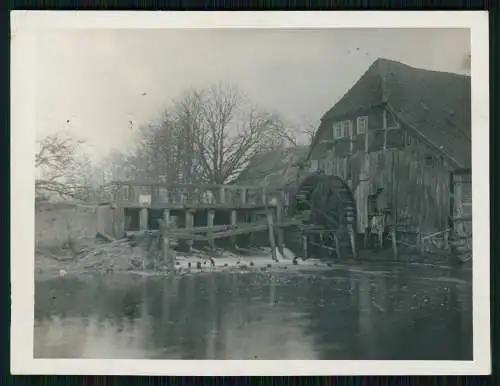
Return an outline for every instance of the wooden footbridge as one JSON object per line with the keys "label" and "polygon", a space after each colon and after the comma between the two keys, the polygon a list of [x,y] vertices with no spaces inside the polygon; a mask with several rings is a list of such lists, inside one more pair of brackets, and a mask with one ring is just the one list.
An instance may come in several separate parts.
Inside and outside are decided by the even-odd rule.
{"label": "wooden footbridge", "polygon": [[[98,232],[109,240],[144,235],[157,235],[162,248],[167,252],[174,242],[190,251],[195,243],[203,243],[215,249],[216,242],[223,242],[225,246],[262,245],[262,241],[270,246],[274,256],[286,246],[299,256],[330,256],[340,258],[347,256],[357,257],[356,232],[356,204],[350,189],[339,177],[311,174],[292,187],[279,189],[257,186],[202,184],[172,184],[129,181],[112,182],[102,193],[102,201],[98,211]],[[447,251],[454,241],[448,238],[449,229],[438,233],[417,238],[417,245],[424,254],[426,245],[431,245],[434,239],[439,238]],[[397,226],[391,225],[387,237],[391,238],[394,257],[398,260],[398,245],[406,245],[402,236],[398,241]]]}

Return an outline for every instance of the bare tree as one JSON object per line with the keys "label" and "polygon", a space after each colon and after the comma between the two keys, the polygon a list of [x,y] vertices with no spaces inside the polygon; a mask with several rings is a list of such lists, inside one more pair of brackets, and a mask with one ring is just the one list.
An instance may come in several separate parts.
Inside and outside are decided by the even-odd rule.
{"label": "bare tree", "polygon": [[206,89],[189,93],[178,103],[178,121],[187,140],[184,153],[188,158],[190,170],[198,174],[200,180],[220,184],[226,183],[236,178],[240,171],[257,155],[263,152],[290,144],[293,137],[290,132],[286,129],[282,119],[277,114],[262,111],[250,106],[242,95],[234,86],[219,84]]}
{"label": "bare tree", "polygon": [[145,127],[141,128],[135,149],[128,158],[130,173],[142,180],[147,179],[186,183],[199,182],[223,184],[232,181],[252,158],[261,152],[282,147],[294,146],[296,142],[293,130],[287,128],[279,114],[259,110],[251,106],[240,92],[234,86],[219,84],[202,90],[191,90],[173,103],[168,110],[163,113],[159,121]]}
{"label": "bare tree", "polygon": [[35,155],[35,167],[37,172],[37,176],[35,180],[35,189],[37,197],[55,194],[62,198],[77,198],[81,199],[85,198],[85,191],[86,187],[85,183],[81,178],[84,174],[82,167],[88,160],[86,159],[77,159],[77,151],[80,147],[83,141],[76,139],[66,132],[51,134],[38,141],[38,149]]}

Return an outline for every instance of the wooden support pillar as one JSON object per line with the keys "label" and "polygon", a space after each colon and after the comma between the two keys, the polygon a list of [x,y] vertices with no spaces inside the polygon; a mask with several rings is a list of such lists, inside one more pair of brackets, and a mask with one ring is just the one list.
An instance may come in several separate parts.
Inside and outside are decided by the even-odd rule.
{"label": "wooden support pillar", "polygon": [[420,256],[423,256],[425,253],[425,239],[422,238],[420,234],[420,239],[419,248]]}
{"label": "wooden support pillar", "polygon": [[444,248],[445,250],[449,250],[449,239],[450,231],[448,228],[444,233]]}
{"label": "wooden support pillar", "polygon": [[366,227],[364,231],[364,248],[366,249],[368,245],[369,233],[369,229],[371,228],[367,227]]}
{"label": "wooden support pillar", "polygon": [[261,199],[263,204],[267,206],[267,193],[265,188],[262,188]]}
{"label": "wooden support pillar", "polygon": [[140,209],[139,218],[139,226],[140,230],[147,230],[148,228],[148,208],[142,208]]}
{"label": "wooden support pillar", "polygon": [[391,234],[392,246],[394,260],[397,261],[399,260],[398,256],[397,239],[396,229],[395,226],[392,226],[390,230],[391,230]]}
{"label": "wooden support pillar", "polygon": [[277,242],[279,251],[282,256],[284,253],[284,230],[281,224],[283,220],[283,207],[281,202],[278,202],[278,204],[276,207],[276,220],[278,225],[277,230]]}
{"label": "wooden support pillar", "polygon": [[219,191],[219,203],[222,204],[226,202],[226,192],[225,187],[221,187]]}
{"label": "wooden support pillar", "polygon": [[[250,241],[249,239],[250,246],[254,246],[256,243],[255,236],[255,232],[251,232],[250,235]],[[252,211],[251,213],[250,211],[250,221],[251,223],[255,223],[257,219],[257,218],[256,214]]]}
{"label": "wooden support pillar", "polygon": [[334,237],[335,247],[338,259],[341,260],[341,251],[340,244],[337,233],[336,231],[334,234]]}
{"label": "wooden support pillar", "polygon": [[[185,215],[185,227],[188,228],[192,228],[194,225],[194,212],[191,208],[191,210],[186,210]],[[192,252],[193,240],[191,239],[186,240],[186,241],[188,248],[188,252],[190,253]]]}
{"label": "wooden support pillar", "polygon": [[269,234],[269,238],[271,249],[272,256],[273,260],[277,260],[276,251],[276,243],[275,239],[274,228],[273,214],[270,210],[267,213],[267,218]]}
{"label": "wooden support pillar", "polygon": [[387,148],[387,111],[384,107],[383,114],[383,150],[385,151]]}
{"label": "wooden support pillar", "polygon": [[303,258],[306,259],[308,258],[308,236],[306,235],[302,235],[302,242],[303,254]]}
{"label": "wooden support pillar", "polygon": [[242,188],[241,191],[241,204],[246,204],[247,198],[247,190],[246,188]]}
{"label": "wooden support pillar", "polygon": [[353,257],[354,258],[356,259],[357,257],[356,238],[356,231],[353,226],[350,226],[348,230]]}
{"label": "wooden support pillar", "polygon": [[[231,216],[230,223],[231,221],[231,226],[234,230],[237,226],[237,212],[236,210],[232,210],[231,212]],[[237,246],[237,236],[231,236],[232,245],[236,248]]]}
{"label": "wooden support pillar", "polygon": [[[211,228],[214,226],[215,212],[214,210],[208,210],[207,215],[207,226]],[[215,242],[213,238],[211,238],[208,240],[212,250],[215,250]],[[209,236],[212,236],[212,232],[209,232]]]}

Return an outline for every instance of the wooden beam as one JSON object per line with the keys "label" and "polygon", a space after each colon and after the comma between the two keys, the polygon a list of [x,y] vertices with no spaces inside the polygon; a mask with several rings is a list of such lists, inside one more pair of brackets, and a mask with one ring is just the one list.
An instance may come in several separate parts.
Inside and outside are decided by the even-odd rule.
{"label": "wooden beam", "polygon": [[[282,227],[278,227],[277,230],[277,241],[278,247],[280,254],[284,255],[284,231]],[[281,203],[279,203],[276,207],[276,221],[280,224],[283,220],[283,207]]]}
{"label": "wooden beam", "polygon": [[[228,202],[224,204],[217,203],[215,204],[209,204],[193,202],[189,202],[184,204],[174,203],[148,206],[148,208],[155,209],[161,209],[180,210],[189,209],[202,210],[219,209],[223,210],[236,209],[246,209],[250,210],[265,209],[269,207],[274,207],[275,205],[271,203],[265,205],[262,203],[258,203],[250,204],[252,203],[242,204]],[[143,208],[139,203],[133,204],[121,202],[116,202],[117,207],[126,208],[137,209],[141,209]]]}
{"label": "wooden beam", "polygon": [[387,111],[384,107],[382,118],[383,122],[383,136],[384,134],[383,148],[384,152],[387,148]]}
{"label": "wooden beam", "polygon": [[[213,210],[209,210],[207,213],[207,221],[208,235],[211,237],[213,234],[214,223],[215,215],[215,211]],[[215,243],[213,238],[210,238],[209,241],[210,246],[212,250],[215,250]]]}
{"label": "wooden beam", "polygon": [[276,249],[276,245],[274,231],[274,224],[273,215],[270,211],[267,215],[268,228],[269,234],[269,238],[271,249],[272,256],[273,260],[277,260]]}
{"label": "wooden beam", "polygon": [[[208,240],[212,238],[215,239],[231,237],[231,236],[238,235],[246,234],[254,232],[264,231],[269,228],[269,224],[266,222],[262,222],[257,225],[247,225],[241,226],[241,225],[234,229],[230,229],[226,231],[215,232],[211,235],[200,235],[187,231],[182,234],[183,228],[176,229],[169,232],[169,235],[178,239],[190,239],[203,241]],[[280,224],[276,223],[273,224],[273,228],[285,226],[295,226],[298,224],[291,222],[284,222]]]}
{"label": "wooden beam", "polygon": [[[237,227],[237,212],[236,210],[232,210],[231,213],[231,218],[230,220],[232,229]],[[236,235],[231,236],[232,240],[233,247],[236,247],[237,245],[236,239]]]}
{"label": "wooden beam", "polygon": [[109,235],[106,233],[98,230],[97,235],[100,237],[104,239],[109,242],[117,241],[116,240],[116,239],[110,235]]}

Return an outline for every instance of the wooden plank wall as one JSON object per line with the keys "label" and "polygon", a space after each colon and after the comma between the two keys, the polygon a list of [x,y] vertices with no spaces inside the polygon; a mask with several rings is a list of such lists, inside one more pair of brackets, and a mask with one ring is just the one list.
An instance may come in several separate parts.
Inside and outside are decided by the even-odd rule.
{"label": "wooden plank wall", "polygon": [[335,158],[327,157],[321,161],[320,168],[324,170],[326,174],[339,176],[347,182],[356,197],[358,214],[358,232],[368,223],[368,208],[366,204],[369,195],[374,193],[379,188],[383,189],[379,199],[379,206],[390,208],[392,215],[390,219],[392,223],[406,224],[409,231],[429,232],[442,230],[446,228],[449,214],[450,182],[450,169],[439,156],[434,156],[431,162],[425,162],[429,153],[425,147],[416,144],[400,150],[388,150],[369,153],[360,152],[350,157]]}

